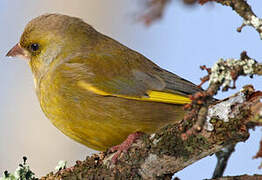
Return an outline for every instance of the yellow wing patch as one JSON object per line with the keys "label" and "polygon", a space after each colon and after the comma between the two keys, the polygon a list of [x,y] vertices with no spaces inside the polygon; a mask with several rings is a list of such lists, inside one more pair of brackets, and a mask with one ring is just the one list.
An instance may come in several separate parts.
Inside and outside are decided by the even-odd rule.
{"label": "yellow wing patch", "polygon": [[148,99],[148,101],[165,102],[165,103],[180,104],[186,104],[191,102],[190,98],[188,97],[177,94],[168,93],[159,91],[148,91],[147,93],[149,96],[149,98],[144,98],[147,99]]}
{"label": "yellow wing patch", "polygon": [[190,98],[178,94],[174,94],[165,92],[157,91],[153,91],[151,90],[147,91],[148,96],[137,97],[133,96],[121,95],[115,94],[111,94],[97,88],[90,84],[85,82],[86,81],[79,81],[78,84],[81,88],[88,90],[88,91],[98,95],[107,96],[111,96],[129,99],[135,100],[148,101],[158,102],[176,104],[186,104],[191,102]]}
{"label": "yellow wing patch", "polygon": [[94,93],[98,95],[107,96],[111,95],[111,94],[104,91],[98,89],[92,85],[88,83],[87,83],[84,81],[78,81],[78,86],[80,86],[82,88]]}

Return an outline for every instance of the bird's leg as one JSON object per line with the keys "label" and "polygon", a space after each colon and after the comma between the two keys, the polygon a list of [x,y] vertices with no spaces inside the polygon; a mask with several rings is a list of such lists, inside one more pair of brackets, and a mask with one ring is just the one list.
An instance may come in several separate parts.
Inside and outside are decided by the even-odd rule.
{"label": "bird's leg", "polygon": [[134,142],[144,134],[143,132],[136,132],[131,134],[130,134],[125,141],[124,141],[120,144],[112,147],[111,149],[110,147],[110,152],[114,152],[117,151],[113,157],[112,158],[112,162],[115,164],[117,162],[118,158],[122,152],[127,152],[128,150]]}

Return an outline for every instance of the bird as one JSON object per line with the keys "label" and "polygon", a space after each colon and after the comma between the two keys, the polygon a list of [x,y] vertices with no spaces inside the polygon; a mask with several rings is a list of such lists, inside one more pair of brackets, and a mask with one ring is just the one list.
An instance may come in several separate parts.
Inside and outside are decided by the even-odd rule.
{"label": "bird", "polygon": [[192,101],[189,96],[202,90],[197,85],[179,76],[160,67],[141,54],[129,48],[115,40],[99,32],[90,25],[79,18],[61,14],[44,14],[31,20],[26,26],[22,34],[18,43],[8,52],[6,56],[13,57],[22,57],[28,62],[32,72],[34,81],[36,94],[43,112],[52,123],[56,127],[63,133],[74,140],[91,148],[99,151],[103,151],[122,143],[129,135],[138,132],[149,134],[153,133],[166,125],[175,123],[181,120],[185,114],[184,105]]}

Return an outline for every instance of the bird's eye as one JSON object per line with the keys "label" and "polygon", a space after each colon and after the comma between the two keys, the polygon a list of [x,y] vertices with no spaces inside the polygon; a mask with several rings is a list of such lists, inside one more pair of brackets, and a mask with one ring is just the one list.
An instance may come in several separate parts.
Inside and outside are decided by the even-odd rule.
{"label": "bird's eye", "polygon": [[39,48],[39,44],[35,43],[33,43],[32,45],[31,43],[30,49],[33,51],[37,51]]}

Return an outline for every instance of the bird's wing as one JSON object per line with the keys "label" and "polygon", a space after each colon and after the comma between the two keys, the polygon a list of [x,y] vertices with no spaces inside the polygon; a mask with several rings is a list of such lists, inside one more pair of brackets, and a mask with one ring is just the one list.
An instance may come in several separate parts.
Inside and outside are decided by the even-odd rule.
{"label": "bird's wing", "polygon": [[[143,56],[133,51],[130,56],[121,50],[121,54],[117,54],[111,52],[107,53],[103,52],[90,54],[85,58],[74,58],[64,64],[77,74],[82,73],[84,78],[78,80],[77,84],[79,87],[97,95],[104,96],[112,96],[122,98],[146,101],[150,101],[167,103],[178,104],[184,104],[192,102],[187,95],[202,90],[192,83],[178,76],[159,67]],[[71,68],[75,68],[75,70]]]}
{"label": "bird's wing", "polygon": [[102,81],[98,83],[91,83],[87,81],[83,80],[78,81],[78,86],[87,90],[95,94],[103,96],[112,96],[129,99],[146,101],[150,101],[166,103],[177,104],[183,104],[190,103],[191,101],[188,96],[184,94],[177,91],[168,92],[164,90],[165,83],[161,80],[155,77],[146,74],[141,72],[134,72],[133,76],[127,77],[115,78],[110,80]]}

